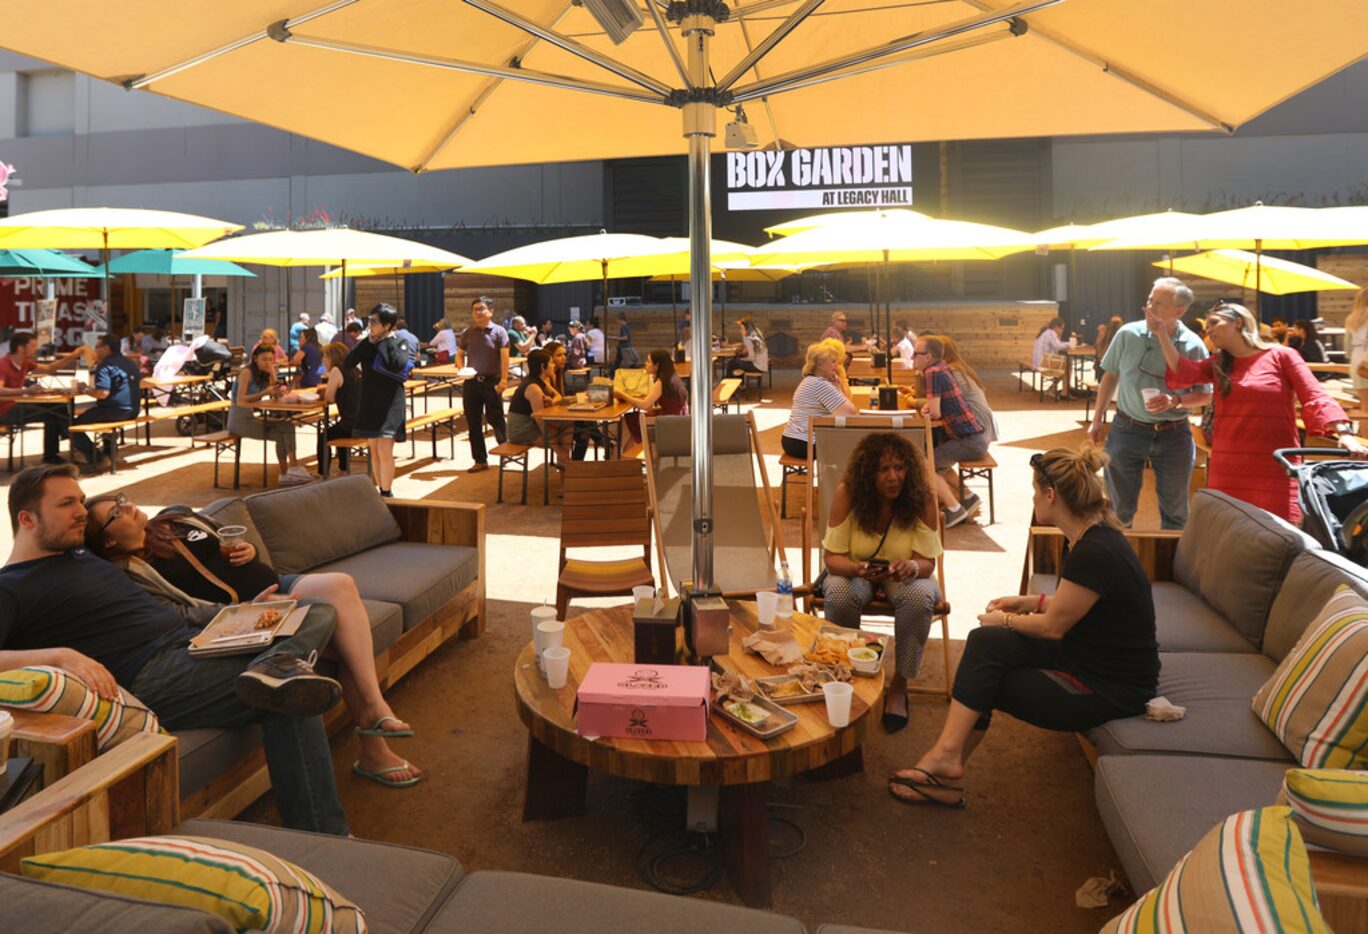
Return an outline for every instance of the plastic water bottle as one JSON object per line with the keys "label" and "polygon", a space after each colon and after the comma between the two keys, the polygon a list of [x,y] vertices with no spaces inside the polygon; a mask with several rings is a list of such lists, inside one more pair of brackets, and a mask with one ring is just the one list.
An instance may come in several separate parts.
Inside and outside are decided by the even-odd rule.
{"label": "plastic water bottle", "polygon": [[778,596],[776,611],[776,616],[780,618],[789,619],[793,616],[794,604],[793,585],[788,564],[781,559],[780,573],[776,583],[776,592]]}

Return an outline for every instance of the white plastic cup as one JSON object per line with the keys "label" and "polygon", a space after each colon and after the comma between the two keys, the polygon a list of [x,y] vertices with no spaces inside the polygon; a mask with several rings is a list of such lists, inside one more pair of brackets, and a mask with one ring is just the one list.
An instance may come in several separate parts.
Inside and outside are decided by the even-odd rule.
{"label": "white plastic cup", "polygon": [[822,690],[825,701],[828,719],[831,726],[839,728],[845,727],[849,724],[853,691],[853,686],[847,682],[832,681],[822,684]]}
{"label": "white plastic cup", "polygon": [[556,622],[558,618],[556,607],[545,605],[532,608],[530,615],[533,637],[535,640],[537,626],[543,622]]}
{"label": "white plastic cup", "polygon": [[563,646],[556,646],[546,649],[543,655],[548,685],[550,688],[557,689],[565,687],[567,682],[569,662],[571,653],[570,649]]}
{"label": "white plastic cup", "polygon": [[10,736],[13,726],[13,717],[9,712],[0,710],[0,767],[3,767],[9,758]]}
{"label": "white plastic cup", "polygon": [[761,591],[756,593],[759,626],[765,629],[770,629],[774,627],[778,603],[778,596],[777,592]]}
{"label": "white plastic cup", "polygon": [[1163,394],[1163,390],[1151,387],[1145,387],[1140,390],[1143,401],[1147,404],[1156,398]]}
{"label": "white plastic cup", "polygon": [[538,666],[542,673],[546,673],[544,654],[547,649],[563,646],[564,623],[556,621],[538,623],[534,643],[534,649],[537,656]]}
{"label": "white plastic cup", "polygon": [[634,603],[643,599],[654,600],[656,593],[655,586],[647,585],[633,587],[632,592]]}

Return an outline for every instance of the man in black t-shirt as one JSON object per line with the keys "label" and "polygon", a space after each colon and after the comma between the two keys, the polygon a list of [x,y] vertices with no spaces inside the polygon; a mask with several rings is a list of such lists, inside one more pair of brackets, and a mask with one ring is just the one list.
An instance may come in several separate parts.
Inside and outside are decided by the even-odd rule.
{"label": "man in black t-shirt", "polygon": [[343,835],[348,832],[336,789],[328,741],[320,716],[340,700],[340,684],[313,671],[312,660],[331,638],[337,614],[328,604],[313,604],[297,632],[255,657],[244,655],[194,659],[188,652],[189,639],[220,610],[220,606],[178,607],[162,603],[136,585],[119,567],[89,554],[82,546],[87,518],[83,495],[71,466],[39,466],[20,471],[10,488],[9,509],[15,540],[9,560],[0,571],[0,670],[37,665],[57,667],[82,680],[104,698],[115,697],[120,684],[146,703],[168,730],[240,727],[259,720],[263,727],[265,752],[278,806],[287,827]]}

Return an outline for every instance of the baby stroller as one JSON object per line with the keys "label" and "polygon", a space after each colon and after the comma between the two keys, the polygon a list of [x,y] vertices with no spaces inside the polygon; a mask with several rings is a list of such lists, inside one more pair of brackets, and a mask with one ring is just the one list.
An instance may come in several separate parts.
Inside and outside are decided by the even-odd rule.
{"label": "baby stroller", "polygon": [[[1303,517],[1303,530],[1320,542],[1322,546],[1364,566],[1368,566],[1368,461],[1344,459],[1324,459],[1330,456],[1349,454],[1341,448],[1290,448],[1274,450],[1273,455],[1298,484],[1299,502]],[[1294,464],[1288,458],[1294,456],[1319,458]]]}
{"label": "baby stroller", "polygon": [[[210,377],[209,382],[191,384],[160,391],[156,394],[158,404],[187,406],[228,399],[228,372],[231,361],[231,353],[228,348],[202,335],[188,345],[176,344],[166,351],[154,370],[155,377],[162,378],[178,375],[206,375]],[[175,423],[177,433],[186,437],[221,430],[226,426],[227,415],[223,410],[179,416]]]}

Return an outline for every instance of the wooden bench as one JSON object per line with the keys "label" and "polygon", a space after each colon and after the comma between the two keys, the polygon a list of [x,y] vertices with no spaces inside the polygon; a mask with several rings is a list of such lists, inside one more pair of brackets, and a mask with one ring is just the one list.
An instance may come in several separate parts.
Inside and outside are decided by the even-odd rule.
{"label": "wooden bench", "polygon": [[807,460],[793,457],[785,453],[780,456],[779,463],[781,467],[781,518],[787,518],[787,490],[790,478],[797,477],[802,478],[800,482],[805,485],[808,481]]}
{"label": "wooden bench", "polygon": [[521,466],[522,484],[520,504],[526,505],[527,499],[528,471],[528,453],[532,449],[528,446],[505,442],[492,448],[489,453],[496,455],[500,458],[498,466],[498,492],[496,502],[502,503],[504,499],[503,488],[506,464],[510,463],[516,466]]}
{"label": "wooden bench", "polygon": [[742,380],[738,378],[727,378],[719,382],[714,388],[712,403],[715,408],[725,414],[733,403],[737,405],[738,413],[740,409],[740,401],[733,398],[742,384]]}
{"label": "wooden bench", "polygon": [[432,446],[432,456],[435,461],[439,459],[437,446],[438,428],[444,425],[448,426],[451,445],[451,458],[455,458],[456,419],[462,416],[462,411],[454,408],[445,408],[410,418],[405,422],[406,432],[410,434],[411,456],[416,457],[416,440],[411,433],[424,428],[429,428]]}
{"label": "wooden bench", "polygon": [[111,476],[117,472],[118,452],[118,438],[129,428],[136,430],[138,426],[148,424],[157,419],[148,416],[141,415],[131,418],[105,422],[77,423],[73,422],[69,428],[72,433],[79,432],[104,438],[104,444],[109,462]]}
{"label": "wooden bench", "polygon": [[[345,468],[346,472],[350,474],[350,459],[354,456],[365,456],[369,465],[370,461],[370,439],[364,438],[333,438],[327,440],[326,444],[330,449],[339,453],[344,452],[348,454],[348,461]],[[330,472],[330,464],[329,471],[323,475],[325,480]]]}
{"label": "wooden bench", "polygon": [[1037,387],[1038,372],[1034,366],[1030,361],[1019,361],[1017,365],[1018,393],[1022,391],[1026,382],[1021,377],[1029,375],[1029,383],[1032,391],[1036,391]]}
{"label": "wooden bench", "polygon": [[986,479],[988,486],[989,514],[989,524],[995,523],[995,505],[993,471],[998,465],[990,453],[986,453],[981,459],[959,462],[957,466],[960,495],[962,501],[966,493],[966,481],[973,479]]}
{"label": "wooden bench", "polygon": [[214,488],[219,488],[219,468],[220,458],[224,451],[231,449],[234,455],[234,477],[232,489],[236,490],[240,488],[241,446],[241,437],[225,430],[191,436],[192,448],[197,444],[213,445],[214,449],[214,467],[213,484]]}

